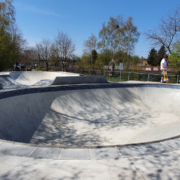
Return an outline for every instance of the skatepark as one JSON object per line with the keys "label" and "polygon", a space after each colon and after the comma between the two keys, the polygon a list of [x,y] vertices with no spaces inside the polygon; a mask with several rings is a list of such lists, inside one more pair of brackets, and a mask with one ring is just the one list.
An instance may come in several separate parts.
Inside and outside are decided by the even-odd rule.
{"label": "skatepark", "polygon": [[[45,178],[47,174],[49,179],[103,179],[155,179],[167,177],[168,178],[178,179],[179,174],[175,167],[180,164],[179,156],[180,142],[180,113],[179,109],[180,101],[180,86],[177,84],[168,84],[145,82],[127,82],[111,83],[106,80],[104,76],[80,76],[77,74],[61,72],[57,73],[51,72],[35,72],[10,72],[0,74],[0,82],[2,86],[0,92],[0,161],[5,163],[6,169],[0,170],[0,173],[6,175],[8,179],[26,179],[25,175],[17,172],[22,170],[33,177],[43,168],[53,170],[54,174],[48,174],[44,170],[39,179]],[[8,167],[7,159],[12,159],[13,163]],[[175,169],[173,172],[169,175],[171,168]],[[114,173],[108,175],[109,171],[114,171]],[[60,173],[56,170],[61,167]],[[18,171],[12,169],[17,167]],[[25,170],[23,165],[28,167]],[[93,171],[92,175],[89,170]],[[96,167],[100,167],[99,171]]]}

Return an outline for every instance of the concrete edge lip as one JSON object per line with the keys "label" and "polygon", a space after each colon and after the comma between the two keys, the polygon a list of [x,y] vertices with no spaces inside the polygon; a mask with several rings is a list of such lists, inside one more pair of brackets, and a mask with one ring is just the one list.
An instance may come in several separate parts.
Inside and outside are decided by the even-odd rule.
{"label": "concrete edge lip", "polygon": [[108,148],[121,147],[132,146],[145,145],[150,144],[163,142],[169,140],[180,138],[180,135],[176,136],[164,139],[152,141],[146,142],[137,143],[125,144],[110,145],[102,146],[56,146],[44,145],[30,144],[18,142],[16,142],[0,139],[0,143],[7,143],[17,145],[21,145],[34,147],[39,148],[53,148],[70,149],[85,149],[102,148]]}
{"label": "concrete edge lip", "polygon": [[160,142],[144,143],[131,145],[107,147],[92,148],[94,147],[80,148],[58,148],[48,147],[50,148],[45,147],[31,146],[24,144],[23,145],[19,143],[7,143],[7,141],[3,141],[6,142],[2,144],[0,140],[0,154],[13,156],[33,158],[36,159],[44,159],[65,160],[96,160],[109,159],[130,158],[145,156],[172,152],[180,149],[180,138],[178,141],[179,145],[178,148],[176,147],[173,148],[166,144],[170,142],[166,141]]}
{"label": "concrete edge lip", "polygon": [[14,90],[12,86],[12,89],[5,89],[8,91],[0,91],[0,94],[9,94],[12,92],[21,92],[26,91],[26,93],[31,94],[34,89],[34,92],[32,93],[36,93],[35,90],[38,92],[41,92],[37,90],[42,90],[44,93],[46,89],[48,91],[53,90],[61,90],[62,87],[62,90],[71,90],[68,88],[78,88],[78,90],[80,90],[82,86],[82,89],[87,88],[87,89],[92,87],[93,88],[103,88],[103,86],[110,87],[108,88],[119,87],[143,87],[155,87],[172,88],[172,89],[175,88],[180,89],[180,84],[175,84],[151,83],[120,83],[122,82],[118,83],[114,83],[109,82],[105,83],[91,83],[75,84],[71,84],[57,85],[43,86],[31,86],[20,89],[16,88]]}
{"label": "concrete edge lip", "polygon": [[75,84],[90,83],[107,83],[107,81],[105,77],[106,76],[100,75],[102,76],[76,76],[78,77],[74,76],[75,77],[71,76],[61,77],[56,77],[52,84],[50,85],[58,85],[71,84]]}

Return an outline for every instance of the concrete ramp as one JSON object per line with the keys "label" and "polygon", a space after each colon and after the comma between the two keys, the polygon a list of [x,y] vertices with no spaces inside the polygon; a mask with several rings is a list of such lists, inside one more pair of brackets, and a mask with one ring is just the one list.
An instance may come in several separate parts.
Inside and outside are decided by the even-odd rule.
{"label": "concrete ramp", "polygon": [[[17,92],[18,96],[14,96],[14,91],[12,97],[0,98],[0,138],[7,140],[47,146],[85,147],[94,146],[102,146],[121,145],[154,141],[166,139],[180,135],[180,90],[174,86],[149,85],[145,87],[142,85],[132,85],[128,84],[116,85],[105,84],[101,88],[89,85],[83,86],[74,86],[48,87],[50,92],[44,92],[47,88],[40,90],[36,89],[32,90],[32,95],[29,90],[23,95],[19,95],[22,91]],[[57,91],[58,87],[62,89]]]}
{"label": "concrete ramp", "polygon": [[21,85],[21,84],[17,82],[8,74],[6,75],[0,75],[0,81],[2,84],[2,86],[8,87],[12,86],[16,86]]}
{"label": "concrete ramp", "polygon": [[0,75],[0,83],[2,83],[3,88],[17,86],[46,86],[51,85],[53,81],[54,81],[57,76],[59,77],[72,76],[79,76],[79,74],[70,73],[64,72],[50,72],[32,71],[24,71],[20,72],[1,72]]}
{"label": "concrete ramp", "polygon": [[52,84],[53,85],[57,85],[72,84],[82,84],[97,83],[108,83],[105,77],[106,76],[77,76],[79,77],[72,76],[74,77],[70,76],[68,77],[56,77],[56,78]]}
{"label": "concrete ramp", "polygon": [[46,81],[50,82],[47,84],[49,85],[54,81],[57,76],[80,76],[77,74],[62,72],[49,72],[33,71],[25,71],[23,72],[14,72],[10,73],[10,76],[17,82],[24,85],[31,85],[38,84],[38,82],[42,81]]}

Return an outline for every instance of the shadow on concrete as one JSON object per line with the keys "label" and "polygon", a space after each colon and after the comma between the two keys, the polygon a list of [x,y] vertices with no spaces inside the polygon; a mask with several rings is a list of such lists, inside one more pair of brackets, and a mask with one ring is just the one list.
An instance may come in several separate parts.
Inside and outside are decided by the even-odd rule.
{"label": "shadow on concrete", "polygon": [[74,91],[65,91],[42,93],[38,93],[19,96],[3,99],[0,102],[1,109],[0,110],[1,119],[0,134],[0,138],[7,140],[41,145],[62,146],[73,146],[77,147],[82,146],[94,146],[118,144],[125,139],[128,143],[128,140],[145,128],[150,128],[154,126],[158,123],[158,112],[152,112],[151,109],[147,109],[142,103],[136,88],[110,88],[108,89],[78,90]]}

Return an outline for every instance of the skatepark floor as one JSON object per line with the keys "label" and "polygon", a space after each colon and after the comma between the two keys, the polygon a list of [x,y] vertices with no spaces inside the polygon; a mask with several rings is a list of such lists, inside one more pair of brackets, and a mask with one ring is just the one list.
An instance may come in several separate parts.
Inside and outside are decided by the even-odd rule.
{"label": "skatepark floor", "polygon": [[[15,179],[19,180],[26,179],[55,179],[60,180],[85,179],[93,179],[97,180],[106,179],[126,179],[130,180],[151,179],[179,179],[180,175],[180,146],[179,129],[180,125],[179,114],[180,97],[179,93],[179,89],[150,87],[123,87],[125,88],[87,89],[68,91],[59,91],[29,94],[0,99],[0,112],[1,116],[0,125],[0,180],[6,180]],[[134,82],[124,82],[118,84],[146,84],[148,83]],[[15,124],[13,118],[14,116],[18,123]],[[157,85],[160,83],[149,83],[148,84]],[[9,134],[13,135],[13,140]],[[28,126],[24,124],[28,122]],[[26,119],[22,118],[26,116]]]}

